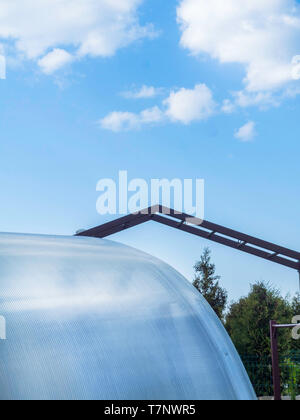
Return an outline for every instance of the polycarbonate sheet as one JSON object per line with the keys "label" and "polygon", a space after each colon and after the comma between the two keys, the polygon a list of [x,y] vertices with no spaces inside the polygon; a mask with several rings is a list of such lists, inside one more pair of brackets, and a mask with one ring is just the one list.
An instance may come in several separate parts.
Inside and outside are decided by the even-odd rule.
{"label": "polycarbonate sheet", "polygon": [[192,285],[177,272],[159,260],[133,249],[114,242],[88,238],[35,236],[1,234],[0,239],[0,315],[5,317],[7,325],[7,340],[0,342],[0,399],[77,399],[142,400],[255,399],[255,395],[243,366],[225,330],[210,307]]}

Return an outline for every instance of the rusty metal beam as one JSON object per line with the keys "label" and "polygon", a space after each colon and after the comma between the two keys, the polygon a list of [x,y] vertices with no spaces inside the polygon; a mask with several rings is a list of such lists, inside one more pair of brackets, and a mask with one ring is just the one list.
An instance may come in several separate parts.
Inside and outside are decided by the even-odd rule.
{"label": "rusty metal beam", "polygon": [[300,253],[292,250],[228,228],[207,221],[194,218],[192,216],[172,210],[162,206],[155,206],[137,213],[126,216],[83,232],[78,233],[76,236],[104,238],[152,220],[156,222],[185,232],[229,247],[296,270],[300,272]]}

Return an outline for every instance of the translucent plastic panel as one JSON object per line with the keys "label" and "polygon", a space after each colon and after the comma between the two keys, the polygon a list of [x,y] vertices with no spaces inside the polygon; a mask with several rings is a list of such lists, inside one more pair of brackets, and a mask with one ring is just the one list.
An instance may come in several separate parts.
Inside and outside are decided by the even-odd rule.
{"label": "translucent plastic panel", "polygon": [[255,395],[243,366],[228,336],[212,310],[197,291],[177,272],[162,262],[138,251],[110,241],[84,238],[13,235],[1,234],[0,239],[0,315],[6,318],[7,340],[0,340],[0,399],[152,399],[180,400],[203,399],[254,399]]}

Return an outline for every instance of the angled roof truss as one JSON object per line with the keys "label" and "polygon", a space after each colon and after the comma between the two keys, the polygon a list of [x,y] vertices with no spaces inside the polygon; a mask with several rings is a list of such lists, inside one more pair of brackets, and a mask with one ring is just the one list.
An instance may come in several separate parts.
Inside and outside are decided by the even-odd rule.
{"label": "angled roof truss", "polygon": [[144,223],[153,221],[185,232],[232,248],[264,259],[296,270],[300,273],[300,252],[295,251],[272,243],[204,220],[197,219],[184,213],[179,213],[171,209],[161,206],[154,206],[137,213],[128,215],[97,227],[75,234],[78,236],[100,238],[104,238]]}

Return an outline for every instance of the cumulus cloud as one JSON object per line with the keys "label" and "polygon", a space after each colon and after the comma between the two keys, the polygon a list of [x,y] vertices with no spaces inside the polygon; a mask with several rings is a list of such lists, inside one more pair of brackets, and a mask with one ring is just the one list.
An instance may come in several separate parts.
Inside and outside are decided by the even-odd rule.
{"label": "cumulus cloud", "polygon": [[250,121],[244,125],[239,129],[236,131],[235,136],[238,139],[243,142],[249,142],[253,140],[256,134],[255,128],[256,126],[254,122],[252,121]]}
{"label": "cumulus cloud", "polygon": [[263,109],[263,108],[267,108],[271,106],[277,106],[279,105],[278,98],[275,96],[270,92],[261,92],[249,93],[244,91],[240,91],[235,93],[234,94],[235,101],[237,105],[243,108],[251,106],[258,106]]}
{"label": "cumulus cloud", "polygon": [[160,88],[156,88],[152,86],[143,85],[140,89],[136,90],[123,92],[122,94],[125,98],[132,99],[148,99],[156,97],[162,94],[164,90],[165,89]]}
{"label": "cumulus cloud", "polygon": [[153,36],[153,30],[151,26],[145,27],[140,26],[137,16],[137,9],[143,0],[41,0],[37,1],[29,0],[1,0],[0,13],[0,37],[10,43],[13,42],[16,52],[29,59],[40,60],[42,68],[54,70],[56,62],[59,69],[63,63],[70,62],[70,57],[61,52],[69,53],[79,58],[89,55],[95,57],[105,57],[112,56],[118,49],[126,46],[137,39],[147,36]]}
{"label": "cumulus cloud", "polygon": [[113,112],[98,122],[103,129],[109,130],[115,132],[126,131],[138,128],[139,126],[139,119],[137,115],[133,113],[127,112]]}
{"label": "cumulus cloud", "polygon": [[71,54],[64,50],[60,49],[54,49],[54,50],[42,58],[43,59],[38,60],[38,64],[41,69],[45,74],[49,75],[53,73],[63,67],[67,64],[71,63],[74,59],[74,58]]}
{"label": "cumulus cloud", "polygon": [[204,120],[212,115],[216,107],[211,90],[204,84],[194,86],[196,87],[191,90],[182,88],[178,91],[173,91],[170,95],[164,102],[167,107],[166,114],[171,120],[180,122],[184,124],[188,124],[194,121]]}
{"label": "cumulus cloud", "polygon": [[227,99],[223,101],[222,109],[222,113],[223,112],[227,114],[231,114],[234,111],[236,107],[234,103],[231,100]]}
{"label": "cumulus cloud", "polygon": [[117,133],[122,131],[126,131],[135,130],[140,128],[144,125],[157,123],[161,122],[164,118],[164,113],[157,107],[147,109],[138,114],[129,112],[113,112],[109,114],[104,118],[99,121],[100,128],[107,130]]}
{"label": "cumulus cloud", "polygon": [[[284,96],[287,97],[288,90],[287,88],[284,95],[275,95],[271,92],[249,92],[245,91],[232,92],[232,99],[227,99],[223,101],[222,111],[227,114],[234,112],[238,107],[242,108],[251,107],[257,107],[262,110],[265,110],[271,107],[276,107],[280,105],[281,100]],[[295,90],[293,87],[293,93]]]}
{"label": "cumulus cloud", "polygon": [[238,63],[244,66],[246,74],[244,81],[245,89],[249,92],[272,91],[283,87],[290,82],[300,77],[300,66],[296,56],[300,54],[300,7],[296,0],[236,0],[182,0],[177,10],[178,21],[182,30],[181,45],[196,55],[207,54],[222,63]]}
{"label": "cumulus cloud", "polygon": [[140,115],[141,121],[142,123],[147,124],[158,123],[162,121],[165,117],[163,112],[159,107],[155,106],[155,107],[142,111]]}
{"label": "cumulus cloud", "polygon": [[209,117],[215,112],[216,104],[213,99],[213,95],[210,89],[205,84],[199,84],[193,89],[181,89],[171,92],[168,98],[164,100],[161,108],[157,106],[144,110],[140,113],[120,112],[112,112],[100,121],[100,125],[103,129],[110,130],[114,132],[126,131],[140,128],[144,125],[149,124],[156,124],[164,121],[173,122],[178,122],[184,124],[189,124],[195,121],[200,121]]}

